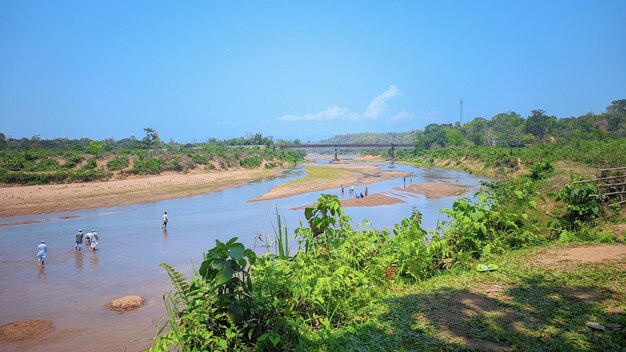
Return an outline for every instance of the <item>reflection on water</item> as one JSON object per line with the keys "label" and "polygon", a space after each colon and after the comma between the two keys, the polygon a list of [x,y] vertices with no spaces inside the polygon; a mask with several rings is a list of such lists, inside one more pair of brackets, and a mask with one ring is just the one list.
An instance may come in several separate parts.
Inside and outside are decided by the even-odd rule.
{"label": "reflection on water", "polygon": [[78,250],[75,250],[74,253],[75,267],[78,272],[81,272],[83,268],[83,255],[82,251]]}
{"label": "reflection on water", "polygon": [[44,265],[39,265],[38,277],[39,281],[43,284],[46,284],[47,280],[47,275],[46,270]]}
{"label": "reflection on water", "polygon": [[[205,195],[172,200],[111,208],[0,219],[0,223],[32,222],[17,226],[0,226],[0,325],[20,319],[50,319],[61,326],[87,328],[91,333],[55,342],[55,346],[35,347],[28,351],[82,351],[88,343],[91,351],[121,351],[133,340],[153,337],[156,323],[165,313],[161,295],[171,289],[169,277],[159,266],[160,261],[168,263],[184,274],[189,274],[194,263],[197,269],[203,254],[219,240],[225,242],[232,237],[238,237],[240,242],[260,254],[273,250],[276,206],[291,234],[300,222],[306,224],[303,211],[291,209],[314,203],[321,193],[328,193],[349,199],[349,184],[343,196],[338,188],[275,200],[247,203],[249,199],[261,196],[280,183],[303,176],[303,167],[299,166],[285,176]],[[375,228],[391,227],[409,215],[414,207],[422,213],[424,227],[432,230],[441,219],[440,208],[451,206],[455,198],[428,199],[422,196],[393,190],[404,185],[401,177],[367,185],[370,195],[381,193],[401,199],[406,203],[366,208],[345,208],[345,212],[356,226],[368,218]],[[449,182],[478,187],[480,179],[461,172],[432,169],[425,170],[402,164],[380,163],[381,168],[414,173],[406,179],[406,185],[424,182]],[[106,238],[106,245],[94,252],[86,242],[83,251],[68,250],[68,234],[74,234],[77,228],[97,228]],[[125,315],[114,314],[103,307],[109,300],[128,294],[137,294],[146,298],[146,305],[140,310]],[[44,237],[53,261],[40,268],[38,278],[33,274],[34,262],[33,243],[39,243]],[[168,214],[175,214],[175,220],[165,230],[160,228],[163,209],[168,209]],[[292,241],[292,253],[298,242]],[[60,216],[73,216],[60,220]],[[141,350],[133,347],[128,350]]]}
{"label": "reflection on water", "polygon": [[162,232],[163,244],[166,245],[167,245],[168,234],[167,229],[168,228],[162,228]]}
{"label": "reflection on water", "polygon": [[96,250],[92,250],[91,252],[90,250],[90,256],[89,260],[90,266],[91,269],[95,269],[98,267],[99,261],[98,257],[97,252]]}

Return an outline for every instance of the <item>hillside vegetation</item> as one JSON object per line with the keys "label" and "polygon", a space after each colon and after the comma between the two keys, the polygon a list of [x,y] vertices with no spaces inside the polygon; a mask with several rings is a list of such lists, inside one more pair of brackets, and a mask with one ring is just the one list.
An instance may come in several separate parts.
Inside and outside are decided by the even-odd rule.
{"label": "hillside vegetation", "polygon": [[304,152],[298,151],[286,151],[278,149],[272,139],[257,135],[223,141],[211,140],[206,142],[182,145],[174,142],[164,143],[160,140],[156,131],[146,127],[146,136],[141,140],[131,138],[118,141],[111,140],[97,141],[88,139],[72,140],[64,139],[42,140],[35,136],[30,139],[7,139],[0,134],[0,183],[24,185],[81,182],[122,178],[131,175],[151,175],[169,171],[174,172],[183,172],[265,167],[272,168],[287,165],[303,160]]}

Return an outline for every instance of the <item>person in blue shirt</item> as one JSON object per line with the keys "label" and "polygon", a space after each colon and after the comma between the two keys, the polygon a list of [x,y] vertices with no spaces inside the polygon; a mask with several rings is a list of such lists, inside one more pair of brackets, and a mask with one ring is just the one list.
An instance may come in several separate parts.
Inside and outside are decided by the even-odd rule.
{"label": "person in blue shirt", "polygon": [[37,248],[38,250],[37,256],[38,260],[42,266],[45,265],[44,263],[47,256],[47,246],[45,243],[45,241],[41,241],[41,242]]}
{"label": "person in blue shirt", "polygon": [[75,250],[76,250],[80,251],[82,246],[83,238],[83,234],[82,229],[79,229],[75,236]]}

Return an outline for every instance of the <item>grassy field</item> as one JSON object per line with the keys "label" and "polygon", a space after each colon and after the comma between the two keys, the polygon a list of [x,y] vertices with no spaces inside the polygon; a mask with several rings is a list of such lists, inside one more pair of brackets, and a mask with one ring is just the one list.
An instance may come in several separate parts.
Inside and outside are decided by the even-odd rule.
{"label": "grassy field", "polygon": [[[585,260],[553,260],[570,252],[573,247],[545,247],[513,252],[497,258],[498,271],[488,272],[465,271],[441,275],[415,285],[403,286],[393,290],[383,299],[372,305],[370,317],[330,332],[311,334],[305,338],[312,348],[329,351],[424,351],[499,350],[544,351],[623,351],[626,347],[626,264],[624,244],[584,248],[585,253],[596,253],[597,257]],[[621,250],[621,259],[604,258],[610,248]],[[604,326],[605,331],[597,331],[587,327],[587,322],[596,322]]]}

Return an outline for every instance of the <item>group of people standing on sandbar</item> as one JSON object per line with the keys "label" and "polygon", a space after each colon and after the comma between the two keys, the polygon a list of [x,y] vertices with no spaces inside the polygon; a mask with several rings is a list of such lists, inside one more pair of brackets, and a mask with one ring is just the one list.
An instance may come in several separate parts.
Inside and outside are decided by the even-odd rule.
{"label": "group of people standing on sandbar", "polygon": [[[359,193],[355,191],[355,185],[351,185],[350,188],[349,192],[350,196],[354,196],[357,198],[363,198],[367,196],[368,194],[368,187],[365,187],[364,192],[365,193],[361,192]],[[342,197],[344,194],[344,187],[345,186],[341,185],[341,191]]]}

